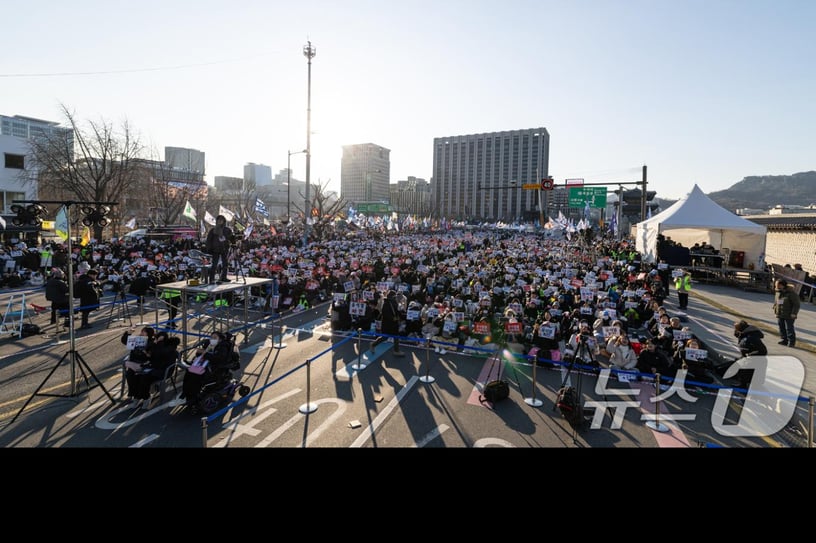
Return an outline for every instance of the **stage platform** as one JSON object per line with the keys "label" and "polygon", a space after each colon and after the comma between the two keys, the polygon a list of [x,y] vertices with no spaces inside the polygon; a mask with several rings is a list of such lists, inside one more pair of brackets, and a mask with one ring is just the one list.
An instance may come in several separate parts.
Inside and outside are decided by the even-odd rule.
{"label": "stage platform", "polygon": [[[273,282],[273,278],[239,277],[227,275],[229,282],[221,282],[209,284],[191,285],[186,281],[180,281],[160,284],[155,286],[157,298],[160,298],[164,290],[177,290],[182,293],[179,314],[181,318],[182,348],[186,350],[188,346],[188,324],[191,303],[188,299],[192,296],[198,297],[205,295],[206,301],[229,299],[231,294],[241,293],[245,301],[243,308],[243,317],[241,326],[234,326],[233,316],[236,316],[231,303],[224,306],[223,325],[219,331],[228,331],[233,334],[251,324],[249,317],[249,305],[246,301],[250,299],[250,289],[257,287],[263,288]],[[248,334],[244,334],[243,343],[248,342]]]}
{"label": "stage platform", "polygon": [[708,266],[692,265],[689,269],[692,275],[692,279],[700,282],[732,286],[748,290],[760,292],[772,292],[771,275],[765,271],[758,271],[745,268],[727,267],[712,267]]}

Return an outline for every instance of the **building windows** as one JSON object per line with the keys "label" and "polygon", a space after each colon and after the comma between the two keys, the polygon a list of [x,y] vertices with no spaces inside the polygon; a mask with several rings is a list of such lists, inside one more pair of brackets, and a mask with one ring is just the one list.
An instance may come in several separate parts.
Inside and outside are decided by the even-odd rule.
{"label": "building windows", "polygon": [[9,153],[4,153],[4,168],[24,170],[25,168],[25,159],[24,155],[15,154]]}

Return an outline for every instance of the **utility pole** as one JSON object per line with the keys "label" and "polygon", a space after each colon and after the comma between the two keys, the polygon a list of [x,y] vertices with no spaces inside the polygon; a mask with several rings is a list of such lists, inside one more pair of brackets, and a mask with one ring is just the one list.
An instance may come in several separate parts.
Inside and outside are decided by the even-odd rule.
{"label": "utility pole", "polygon": [[647,166],[643,164],[642,171],[642,183],[641,212],[641,221],[646,220],[647,216],[647,210],[646,212],[647,202]]}

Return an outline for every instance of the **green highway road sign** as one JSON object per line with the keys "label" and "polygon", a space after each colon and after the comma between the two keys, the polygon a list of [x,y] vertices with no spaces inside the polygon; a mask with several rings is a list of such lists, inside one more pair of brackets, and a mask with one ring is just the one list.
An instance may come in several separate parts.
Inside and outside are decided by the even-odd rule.
{"label": "green highway road sign", "polygon": [[605,208],[607,201],[607,188],[604,186],[584,186],[580,187],[573,187],[569,188],[568,207],[585,207],[588,200],[591,208]]}

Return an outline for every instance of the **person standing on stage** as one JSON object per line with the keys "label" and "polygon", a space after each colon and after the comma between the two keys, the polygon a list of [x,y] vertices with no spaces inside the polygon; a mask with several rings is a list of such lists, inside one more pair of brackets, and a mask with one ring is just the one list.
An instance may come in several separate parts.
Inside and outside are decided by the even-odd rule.
{"label": "person standing on stage", "polygon": [[220,282],[228,282],[227,276],[228,264],[228,257],[231,243],[234,241],[234,235],[232,231],[226,224],[226,218],[222,215],[216,216],[216,224],[208,233],[205,244],[205,251],[213,256],[209,271],[209,282],[214,283],[216,269],[220,259],[221,265]]}

